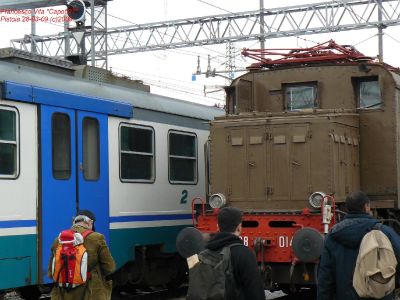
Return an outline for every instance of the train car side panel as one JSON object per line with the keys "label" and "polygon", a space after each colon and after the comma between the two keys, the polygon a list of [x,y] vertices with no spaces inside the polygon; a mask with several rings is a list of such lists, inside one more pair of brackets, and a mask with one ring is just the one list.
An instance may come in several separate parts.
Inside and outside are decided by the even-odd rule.
{"label": "train car side panel", "polygon": [[[200,195],[204,196],[204,169],[203,145],[207,139],[208,135],[206,131],[195,128],[182,127],[170,124],[156,123],[140,120],[131,120],[127,123],[123,120],[110,117],[109,122],[110,166],[110,184],[111,248],[118,267],[135,258],[135,248],[145,245],[160,245],[161,252],[170,253],[175,251],[175,238],[180,229],[192,223],[191,216],[191,205],[190,200],[194,197]],[[185,174],[169,174],[171,160],[176,159],[176,156],[169,152],[168,147],[171,139],[182,138],[194,152],[188,153],[183,164],[190,169],[189,173],[193,174],[193,178],[187,179]],[[144,171],[140,174],[126,173],[122,164],[129,164],[129,159],[136,161]],[[130,142],[129,151],[124,143],[133,138],[142,139],[142,145],[134,145]],[[130,137],[125,134],[124,130],[129,130]],[[132,157],[124,158],[124,154]],[[178,118],[178,116],[174,116],[169,119]]]}
{"label": "train car side panel", "polygon": [[2,207],[0,217],[0,274],[8,274],[0,279],[0,289],[20,286],[37,283],[37,219],[36,215],[38,166],[37,159],[37,129],[36,106],[28,104],[9,101],[0,99],[0,184]]}

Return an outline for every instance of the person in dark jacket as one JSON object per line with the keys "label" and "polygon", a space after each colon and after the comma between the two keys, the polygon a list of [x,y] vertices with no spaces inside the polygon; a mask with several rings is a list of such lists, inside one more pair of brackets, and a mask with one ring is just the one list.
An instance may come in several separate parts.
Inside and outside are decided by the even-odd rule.
{"label": "person in dark jacket", "polygon": [[242,213],[239,209],[232,207],[226,207],[221,209],[218,216],[218,222],[219,232],[208,241],[206,248],[214,251],[218,251],[224,247],[235,243],[239,243],[243,245],[233,246],[231,249],[231,258],[236,286],[237,286],[240,293],[239,299],[229,295],[229,291],[227,291],[227,299],[232,300],[265,300],[265,294],[262,280],[254,252],[244,245],[240,237],[242,229]]}
{"label": "person in dark jacket", "polygon": [[[327,236],[325,240],[324,248],[321,257],[318,279],[317,290],[317,300],[331,300],[333,299],[342,300],[365,299],[359,297],[353,287],[352,281],[357,258],[361,241],[365,234],[371,230],[379,221],[370,215],[370,201],[367,195],[360,191],[351,193],[346,197],[346,206],[348,213],[341,222],[335,225]],[[398,262],[400,262],[400,238],[392,228],[381,224],[380,229],[390,240]],[[387,300],[393,299],[393,295],[389,295],[381,299]]]}

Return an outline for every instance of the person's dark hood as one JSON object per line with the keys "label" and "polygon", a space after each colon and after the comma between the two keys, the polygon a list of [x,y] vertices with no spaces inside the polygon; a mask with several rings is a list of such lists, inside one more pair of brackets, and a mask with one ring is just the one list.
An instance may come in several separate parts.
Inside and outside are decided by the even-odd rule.
{"label": "person's dark hood", "polygon": [[221,232],[219,233],[218,233],[210,239],[206,246],[207,249],[213,250],[217,250],[234,243],[243,243],[241,239],[237,236],[232,233],[225,232]]}
{"label": "person's dark hood", "polygon": [[334,226],[331,231],[330,235],[339,243],[343,245],[348,248],[357,248],[360,244],[362,239],[366,233],[370,231],[375,224],[379,221],[368,214],[364,213],[350,213],[345,216],[344,220]]}

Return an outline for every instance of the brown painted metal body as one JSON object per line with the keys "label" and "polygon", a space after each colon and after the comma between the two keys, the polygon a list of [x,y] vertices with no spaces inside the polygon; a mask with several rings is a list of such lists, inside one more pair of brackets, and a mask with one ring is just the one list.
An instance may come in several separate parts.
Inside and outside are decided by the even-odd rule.
{"label": "brown painted metal body", "polygon": [[373,201],[373,207],[398,208],[399,202],[400,151],[399,146],[399,92],[400,76],[384,65],[367,62],[317,64],[305,66],[288,66],[267,70],[252,71],[236,79],[227,90],[227,114],[211,122],[210,147],[210,193],[222,193],[226,196],[228,204],[248,210],[255,209],[300,209],[308,206],[308,196],[317,191],[335,195],[336,202],[343,202],[347,193],[359,189],[365,191]]}

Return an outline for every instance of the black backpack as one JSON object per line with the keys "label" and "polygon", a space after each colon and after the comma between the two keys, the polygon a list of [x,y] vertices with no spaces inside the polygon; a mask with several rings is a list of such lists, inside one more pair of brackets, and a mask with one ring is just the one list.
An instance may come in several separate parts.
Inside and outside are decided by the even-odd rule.
{"label": "black backpack", "polygon": [[204,250],[198,254],[199,262],[189,270],[189,285],[188,289],[187,300],[214,300],[237,299],[240,293],[234,278],[233,267],[231,261],[231,248],[237,246],[243,246],[243,244],[235,243],[225,247],[218,251],[214,251],[209,249]]}

